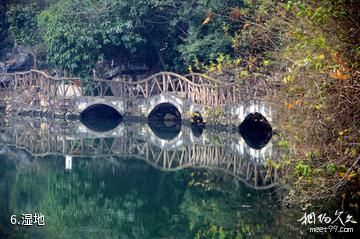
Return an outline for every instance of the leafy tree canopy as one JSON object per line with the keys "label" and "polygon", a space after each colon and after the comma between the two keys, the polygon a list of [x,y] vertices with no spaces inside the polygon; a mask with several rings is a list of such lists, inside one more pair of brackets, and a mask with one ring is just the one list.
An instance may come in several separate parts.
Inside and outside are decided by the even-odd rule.
{"label": "leafy tree canopy", "polygon": [[23,5],[21,4],[16,4],[10,5],[7,11],[7,15],[9,24],[9,31],[13,34],[15,38],[18,43],[27,46],[34,46],[40,41],[40,37],[38,33],[36,18],[40,10],[35,3],[31,3]]}
{"label": "leafy tree canopy", "polygon": [[125,57],[136,51],[136,46],[146,42],[137,28],[138,22],[137,18],[143,14],[146,6],[138,3],[136,7],[127,1],[98,1],[62,0],[41,13],[38,19],[39,25],[42,30],[48,56],[49,63],[59,66],[75,74],[87,74],[97,61],[103,59],[105,55],[107,47],[116,48],[119,53]]}
{"label": "leafy tree canopy", "polygon": [[234,10],[243,5],[242,1],[224,1],[216,0],[196,1],[192,0],[184,1],[164,1],[152,0],[131,2],[123,0],[108,1],[97,1],[63,0],[53,4],[39,15],[38,21],[45,43],[49,62],[54,65],[59,66],[75,74],[87,75],[96,62],[103,59],[111,59],[115,58],[125,61],[138,56],[142,58],[148,63],[154,64],[161,69],[170,69],[178,71],[182,71],[196,60],[208,61],[216,58],[219,53],[232,54],[232,43],[231,36],[242,23],[227,16]]}

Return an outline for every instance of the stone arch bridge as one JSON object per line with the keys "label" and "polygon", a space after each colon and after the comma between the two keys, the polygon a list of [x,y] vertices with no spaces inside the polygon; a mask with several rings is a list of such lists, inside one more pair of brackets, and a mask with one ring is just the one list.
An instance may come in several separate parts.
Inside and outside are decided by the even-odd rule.
{"label": "stone arch bridge", "polygon": [[228,123],[239,125],[248,114],[257,112],[261,114],[272,124],[273,117],[268,105],[260,101],[249,101],[244,99],[248,90],[240,84],[235,82],[225,82],[214,79],[203,74],[194,73],[183,76],[172,72],[163,72],[157,73],[145,79],[134,82],[122,79],[82,81],[77,78],[54,78],[41,71],[32,70],[27,72],[9,73],[0,74],[0,82],[3,88],[18,90],[22,90],[32,88],[38,88],[42,90],[43,94],[42,99],[39,99],[40,108],[53,112],[59,112],[63,114],[78,114],[91,107],[97,105],[107,105],[114,109],[123,116],[129,115],[142,116],[146,117],[159,105],[163,103],[168,103],[175,107],[181,115],[181,119],[189,119],[190,113],[199,112],[205,120],[214,109],[220,109],[225,118],[230,120]]}

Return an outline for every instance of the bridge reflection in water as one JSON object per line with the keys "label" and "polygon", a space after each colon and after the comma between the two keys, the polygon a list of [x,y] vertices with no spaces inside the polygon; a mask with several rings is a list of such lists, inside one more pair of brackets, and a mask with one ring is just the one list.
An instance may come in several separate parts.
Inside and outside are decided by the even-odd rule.
{"label": "bridge reflection in water", "polygon": [[112,130],[105,132],[95,132],[79,122],[74,123],[62,122],[49,123],[45,121],[32,119],[28,121],[22,118],[21,121],[12,123],[10,127],[1,127],[0,145],[10,148],[26,149],[32,156],[39,157],[53,154],[65,156],[65,169],[70,170],[76,166],[76,158],[80,157],[91,158],[108,156],[131,159],[139,159],[144,161],[156,168],[163,171],[174,171],[191,167],[218,170],[226,174],[231,175],[248,186],[257,189],[266,189],[274,187],[278,184],[279,175],[277,169],[270,164],[266,163],[268,159],[275,159],[277,152],[271,140],[264,148],[257,150],[249,147],[244,141],[240,134],[232,134],[225,132],[218,132],[205,129],[201,134],[190,127],[182,126],[178,134],[171,138],[161,137],[161,132],[153,132],[153,128],[145,123],[122,123]]}

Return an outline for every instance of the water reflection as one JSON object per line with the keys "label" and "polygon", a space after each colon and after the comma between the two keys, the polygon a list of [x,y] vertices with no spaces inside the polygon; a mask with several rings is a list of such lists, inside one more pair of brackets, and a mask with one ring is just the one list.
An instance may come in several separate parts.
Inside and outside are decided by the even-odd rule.
{"label": "water reflection", "polygon": [[171,140],[175,138],[179,134],[181,130],[181,115],[175,106],[169,103],[161,103],[154,108],[150,113],[148,117],[148,124],[151,129],[155,135],[161,139],[166,140]]}
{"label": "water reflection", "polygon": [[267,167],[266,160],[276,158],[276,150],[271,142],[260,150],[253,149],[248,146],[240,134],[233,134],[203,129],[202,135],[194,134],[193,127],[182,126],[180,131],[171,137],[165,137],[155,130],[150,125],[142,123],[122,123],[111,131],[101,132],[94,131],[79,122],[71,122],[66,129],[57,123],[21,120],[15,123],[10,127],[4,128],[1,140],[1,145],[9,145],[24,149],[36,156],[51,154],[56,154],[86,157],[94,157],[108,155],[120,156],[122,155],[139,157],[155,167],[165,170],[178,170],[189,167],[206,167],[221,170],[242,180],[247,184],[257,188],[263,187],[268,188],[276,185],[277,177],[276,169]]}
{"label": "water reflection", "polygon": [[181,121],[155,121],[149,120],[148,123],[149,126],[152,131],[155,135],[161,139],[166,140],[171,140],[178,136],[181,130]]}
{"label": "water reflection", "polygon": [[[277,209],[274,203],[263,193],[238,186],[231,178],[216,173],[209,175],[207,171],[201,170],[188,170],[171,173],[163,173],[150,166],[142,161],[134,160],[122,160],[110,157],[96,159],[74,158],[76,166],[70,173],[63,171],[61,161],[57,156],[49,155],[36,160],[32,168],[19,172],[5,168],[7,172],[7,184],[2,180],[0,186],[1,192],[0,225],[4,225],[2,233],[11,235],[17,238],[82,238],[193,238],[199,233],[207,233],[215,224],[231,235],[239,234],[245,236],[250,233],[261,237],[270,233],[271,228],[276,226]],[[19,215],[25,212],[41,212],[45,215],[46,227],[38,227],[20,228],[8,227],[8,219],[12,214]],[[206,183],[206,187],[195,186]],[[2,164],[7,160],[0,158]]]}
{"label": "water reflection", "polygon": [[[142,123],[130,123],[123,122],[110,131],[102,132],[90,129],[79,122],[69,122],[65,128],[58,123],[39,119],[35,120],[16,119],[6,127],[1,127],[0,150],[1,177],[0,184],[0,235],[11,235],[16,238],[22,238],[26,232],[28,238],[105,238],[144,238],[194,238],[198,233],[206,235],[214,225],[226,231],[229,239],[239,235],[256,235],[261,238],[272,233],[278,236],[279,227],[276,223],[278,210],[275,203],[264,193],[274,189],[278,182],[279,173],[277,169],[266,163],[266,159],[276,158],[276,150],[271,142],[259,151],[248,147],[240,135],[202,129],[201,135],[192,127],[183,126],[174,137],[160,137],[150,125]],[[46,217],[46,228],[32,227],[25,231],[9,226],[9,219],[12,214],[42,212]]]}
{"label": "water reflection", "polygon": [[192,133],[193,133],[195,137],[200,137],[202,134],[204,130],[205,126],[203,125],[192,124],[191,127]]}

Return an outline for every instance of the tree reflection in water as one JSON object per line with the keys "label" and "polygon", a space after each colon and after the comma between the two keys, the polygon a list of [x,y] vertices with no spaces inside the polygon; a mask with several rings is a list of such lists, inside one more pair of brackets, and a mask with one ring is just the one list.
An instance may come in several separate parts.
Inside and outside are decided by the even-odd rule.
{"label": "tree reflection in water", "polygon": [[[161,139],[148,124],[120,124],[112,131],[101,133],[83,130],[83,126],[75,124],[64,134],[62,130],[44,122],[21,122],[8,129],[2,129],[3,134],[0,140],[2,173],[0,184],[1,194],[0,232],[18,238],[26,237],[33,238],[125,238],[206,238],[223,235],[227,238],[252,235],[256,238],[273,235],[287,227],[285,224],[276,224],[277,216],[280,212],[275,202],[269,199],[268,194],[276,184],[272,184],[271,167],[248,154],[248,149],[238,134],[215,132],[204,129],[197,136],[193,129],[183,126],[173,139]],[[36,212],[45,214],[46,227],[19,228],[9,225],[10,216]],[[261,188],[256,186],[258,182],[252,173],[247,181],[240,177],[248,177],[243,173],[250,170],[257,170],[256,175],[267,175],[264,182],[262,191],[246,187]],[[72,161],[70,167],[64,165],[65,159]],[[264,153],[263,149],[253,155]]]}
{"label": "tree reflection in water", "polygon": [[260,237],[277,232],[280,228],[275,223],[278,211],[274,202],[268,199],[267,192],[251,190],[234,182],[232,178],[214,171],[189,169],[172,173],[164,173],[140,161],[112,158],[87,159],[75,158],[76,165],[70,173],[63,170],[63,166],[59,157],[48,156],[36,159],[32,169],[20,172],[12,171],[11,189],[4,192],[7,196],[1,198],[15,203],[9,204],[9,209],[5,214],[1,212],[1,225],[7,225],[11,214],[19,215],[26,212],[42,212],[45,216],[46,226],[42,228],[33,227],[28,230],[17,230],[13,227],[5,227],[8,234],[40,238],[97,238],[101,237],[110,238],[170,238],[194,238],[197,234],[205,236],[216,227],[219,233],[224,233],[228,239],[238,235],[256,235]]}

